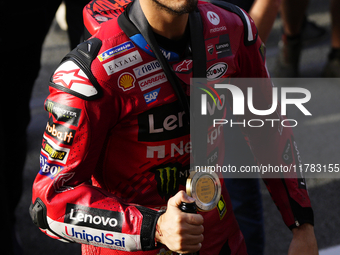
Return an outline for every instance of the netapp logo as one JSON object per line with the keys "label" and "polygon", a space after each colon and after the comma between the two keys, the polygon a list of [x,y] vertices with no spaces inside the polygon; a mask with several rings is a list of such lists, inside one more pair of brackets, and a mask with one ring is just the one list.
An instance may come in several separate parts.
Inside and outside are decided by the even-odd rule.
{"label": "netapp logo", "polygon": [[64,222],[69,223],[75,225],[89,227],[104,230],[108,230],[117,232],[121,232],[123,219],[122,213],[114,211],[110,211],[101,209],[87,207],[79,205],[71,204],[67,204]]}
{"label": "netapp logo", "polygon": [[138,140],[141,141],[151,142],[156,141],[163,141],[172,139],[184,136],[190,133],[189,126],[186,120],[185,114],[179,105],[178,101],[157,107],[151,109],[142,113],[138,117],[138,126],[139,124]]}

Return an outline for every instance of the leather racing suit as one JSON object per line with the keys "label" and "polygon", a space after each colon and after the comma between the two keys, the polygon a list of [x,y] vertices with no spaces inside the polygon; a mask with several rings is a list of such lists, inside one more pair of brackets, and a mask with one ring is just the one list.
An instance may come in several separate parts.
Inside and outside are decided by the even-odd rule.
{"label": "leather racing suit", "polygon": [[[132,5],[123,8],[120,15],[110,16],[110,20],[103,22],[92,38],[81,44],[64,58],[51,77],[50,94],[45,102],[45,110],[49,112],[49,117],[43,137],[40,159],[40,170],[33,184],[32,204],[30,208],[31,217],[42,231],[53,238],[68,242],[82,243],[82,254],[125,254],[131,251],[141,254],[171,254],[166,247],[154,241],[156,223],[171,196],[184,189],[189,172],[191,146],[189,138],[189,126],[184,119],[186,114],[181,107],[166,74],[141,34],[127,16]],[[213,81],[222,77],[268,77],[262,43],[258,37],[255,25],[247,14],[233,5],[227,5],[227,10],[206,2],[198,2],[198,9],[202,20],[207,60],[206,67],[208,79]],[[232,210],[228,194],[221,178],[222,190],[219,206],[208,212],[200,212],[204,218],[205,238],[199,254],[246,254],[245,244]],[[266,179],[265,182],[288,227],[292,228],[306,222],[313,223],[313,214],[305,184],[299,176],[288,178]],[[297,153],[291,128],[279,128],[275,126],[270,132],[245,128],[244,132],[258,163],[288,164],[281,156],[286,153],[294,164],[297,160]],[[161,50],[179,79],[184,90],[189,97],[193,63],[190,52],[174,52],[161,46]],[[258,100],[268,105],[271,100],[270,92],[272,88],[270,84],[265,84]],[[219,155],[223,155],[223,145],[219,144]],[[224,162],[221,156],[217,162]],[[263,144],[264,140],[273,142]]]}

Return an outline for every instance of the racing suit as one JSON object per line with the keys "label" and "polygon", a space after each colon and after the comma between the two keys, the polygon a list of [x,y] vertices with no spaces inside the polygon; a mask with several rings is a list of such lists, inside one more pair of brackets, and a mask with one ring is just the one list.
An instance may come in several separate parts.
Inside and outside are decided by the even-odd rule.
{"label": "racing suit", "polygon": [[[172,254],[164,245],[155,243],[155,226],[170,197],[185,188],[185,181],[189,174],[191,145],[188,124],[185,120],[185,113],[181,107],[166,74],[141,34],[128,17],[131,4],[120,14],[103,23],[91,39],[81,44],[64,58],[51,77],[50,94],[45,102],[45,110],[49,112],[49,117],[43,137],[40,159],[40,170],[34,182],[30,213],[34,223],[46,234],[61,241],[82,243],[82,254],[125,254],[132,250],[139,254]],[[207,60],[206,67],[208,79],[213,80],[223,77],[267,77],[263,47],[254,24],[246,13],[231,4],[227,10],[205,2],[198,2],[198,8],[203,26]],[[222,193],[219,205],[209,212],[200,212],[204,218],[205,237],[199,254],[247,254],[243,238],[233,214],[229,197],[222,180]],[[266,183],[288,227],[292,228],[306,222],[313,223],[313,214],[304,182],[296,176],[289,179],[267,179]],[[244,130],[255,156],[260,163],[288,164],[280,156],[287,151],[292,161],[297,161],[291,128],[276,129],[270,132],[264,131]],[[184,90],[189,97],[193,65],[189,46],[184,53],[170,51],[160,45],[161,50],[179,79]],[[267,105],[270,99],[271,84],[264,84],[263,92],[257,99]],[[135,1],[132,5],[139,9],[139,2]],[[223,144],[218,144],[218,149],[223,152]],[[223,158],[219,157],[218,162],[222,164]]]}

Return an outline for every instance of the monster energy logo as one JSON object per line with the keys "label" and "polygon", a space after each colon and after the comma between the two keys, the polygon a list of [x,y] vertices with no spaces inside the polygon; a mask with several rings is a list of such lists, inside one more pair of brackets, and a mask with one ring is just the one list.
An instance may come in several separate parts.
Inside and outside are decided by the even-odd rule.
{"label": "monster energy logo", "polygon": [[[173,190],[177,189],[176,188],[176,182],[177,184],[176,177],[177,168],[175,167],[164,167],[166,168],[161,168],[156,170],[159,171],[159,175],[161,180],[161,189],[163,192],[166,188],[166,193],[169,193],[169,189],[171,178],[172,175],[174,177],[173,184]],[[170,173],[173,172],[173,174]],[[166,177],[165,175],[166,173]],[[166,186],[165,184],[166,182]]]}
{"label": "monster energy logo", "polygon": [[178,192],[179,188],[179,185],[185,185],[189,172],[188,167],[187,168],[183,167],[180,163],[177,163],[173,164],[168,164],[164,166],[159,166],[150,171],[155,174],[155,178],[157,182],[157,187],[159,195],[167,200]]}
{"label": "monster energy logo", "polygon": [[45,109],[53,115],[55,119],[62,122],[66,122],[74,126],[78,126],[79,119],[81,114],[81,109],[76,108],[64,105],[57,102],[52,101],[48,99],[47,99],[45,103]]}

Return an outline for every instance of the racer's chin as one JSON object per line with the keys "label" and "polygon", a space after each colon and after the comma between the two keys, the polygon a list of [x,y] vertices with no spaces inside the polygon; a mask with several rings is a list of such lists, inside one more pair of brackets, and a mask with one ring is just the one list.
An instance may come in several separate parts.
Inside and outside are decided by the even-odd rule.
{"label": "racer's chin", "polygon": [[162,9],[173,15],[177,15],[179,16],[194,11],[197,6],[198,0],[151,0],[155,3]]}

